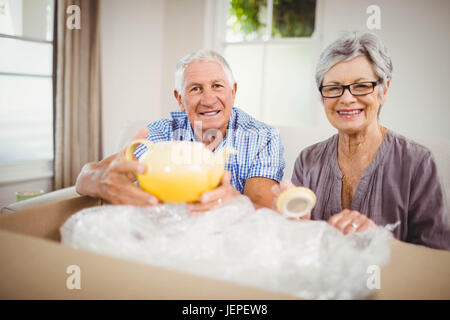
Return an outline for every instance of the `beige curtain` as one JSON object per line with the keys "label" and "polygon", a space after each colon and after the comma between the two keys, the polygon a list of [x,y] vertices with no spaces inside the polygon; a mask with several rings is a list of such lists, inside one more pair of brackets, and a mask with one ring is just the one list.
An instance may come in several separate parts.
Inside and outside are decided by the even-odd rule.
{"label": "beige curtain", "polygon": [[[57,0],[57,7],[56,34],[57,40],[56,48],[57,62],[56,71],[55,128],[54,188],[58,189],[74,185],[76,178],[84,163],[101,160],[101,116],[100,73],[99,8],[99,0]],[[80,9],[80,29],[69,29],[65,23],[72,14],[66,12],[69,5],[77,5]]]}

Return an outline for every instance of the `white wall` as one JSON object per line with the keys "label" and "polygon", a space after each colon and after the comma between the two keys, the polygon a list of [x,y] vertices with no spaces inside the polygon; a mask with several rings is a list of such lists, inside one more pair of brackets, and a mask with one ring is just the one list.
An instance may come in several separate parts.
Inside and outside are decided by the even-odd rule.
{"label": "white wall", "polygon": [[169,112],[180,109],[173,95],[174,81],[174,73],[176,64],[181,57],[192,52],[204,47],[204,37],[203,37],[205,25],[205,11],[206,1],[212,0],[165,0],[164,28],[164,41],[162,66],[163,64],[162,75],[161,100],[162,106],[162,117],[169,117]]}
{"label": "white wall", "polygon": [[101,44],[102,97],[103,153],[105,157],[115,152],[118,144],[120,130],[125,123],[143,119],[153,121],[159,118],[161,113],[161,82],[163,51],[164,0],[135,0],[131,1],[115,0],[102,0],[100,10]]}
{"label": "white wall", "polygon": [[[386,45],[392,57],[394,68],[393,77],[389,94],[380,116],[381,123],[398,132],[414,138],[441,139],[450,140],[450,132],[448,122],[450,118],[450,106],[448,102],[448,95],[450,63],[448,56],[450,49],[449,33],[450,27],[450,0],[434,0],[430,1],[410,0],[317,0],[322,2],[321,41],[320,46],[321,50],[338,37],[341,30],[367,30],[366,21],[369,16],[366,12],[368,5],[378,5],[381,10],[381,29],[376,31]],[[318,117],[321,126],[329,125],[322,110]]]}

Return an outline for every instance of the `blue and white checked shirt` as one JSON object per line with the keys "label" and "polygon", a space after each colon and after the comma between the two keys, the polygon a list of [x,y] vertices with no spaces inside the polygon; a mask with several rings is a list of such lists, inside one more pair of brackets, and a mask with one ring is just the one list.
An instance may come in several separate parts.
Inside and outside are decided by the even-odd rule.
{"label": "blue and white checked shirt", "polygon": [[[278,130],[271,127],[255,119],[240,109],[233,107],[227,130],[226,136],[214,152],[217,152],[225,146],[232,147],[237,150],[237,154],[229,157],[225,167],[226,170],[230,171],[232,176],[231,183],[239,192],[243,192],[245,181],[252,177],[263,177],[272,179],[279,182],[281,180],[285,166],[285,162],[283,156],[284,149],[281,142]],[[185,112],[177,111],[171,113],[171,119],[162,119],[149,124],[147,127],[149,131],[147,139],[154,142],[177,140],[186,141],[195,141],[196,139],[192,128]],[[145,145],[140,145],[136,150],[134,154],[138,159],[146,150]]]}

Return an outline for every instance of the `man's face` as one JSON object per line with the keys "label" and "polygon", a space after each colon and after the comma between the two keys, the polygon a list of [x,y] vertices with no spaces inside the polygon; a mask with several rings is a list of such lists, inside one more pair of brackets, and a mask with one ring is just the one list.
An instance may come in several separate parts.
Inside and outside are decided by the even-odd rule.
{"label": "man's face", "polygon": [[174,92],[176,98],[182,111],[186,113],[193,129],[196,122],[201,121],[202,127],[202,137],[207,130],[214,129],[219,129],[224,138],[233,107],[237,87],[235,83],[232,88],[229,82],[222,67],[218,62],[210,61],[197,61],[189,64],[186,68],[184,74],[183,89],[183,93]]}

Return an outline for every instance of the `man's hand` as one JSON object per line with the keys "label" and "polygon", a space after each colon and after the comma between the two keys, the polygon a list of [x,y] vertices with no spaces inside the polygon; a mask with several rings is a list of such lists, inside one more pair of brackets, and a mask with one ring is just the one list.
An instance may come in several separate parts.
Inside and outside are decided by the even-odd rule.
{"label": "man's hand", "polygon": [[136,181],[134,173],[143,174],[146,172],[146,166],[134,160],[126,160],[122,157],[118,157],[104,170],[100,180],[100,189],[101,197],[108,200],[113,204],[125,204],[141,206],[155,205],[159,203],[158,199],[153,195],[145,191],[133,183]]}
{"label": "man's hand", "polygon": [[124,153],[121,152],[99,162],[85,165],[77,179],[76,186],[78,193],[104,199],[114,204],[124,204],[142,206],[156,205],[160,202],[155,196],[143,190],[134,183],[136,179],[134,174],[137,173],[143,174],[146,170],[146,166],[140,163],[136,160],[129,161],[124,159]]}
{"label": "man's hand", "polygon": [[348,209],[344,209],[339,213],[333,215],[328,221],[329,224],[335,227],[340,230],[345,234],[352,232],[359,232],[364,231],[376,225],[373,221],[366,216],[357,211],[352,211]]}
{"label": "man's hand", "polygon": [[[76,181],[76,189],[79,194],[105,199],[113,204],[126,204],[140,206],[156,205],[160,202],[156,197],[134,184],[136,180],[135,173],[142,174],[146,172],[146,166],[140,163],[136,160],[129,161],[125,159],[125,148],[122,151],[107,158],[97,163],[90,163],[85,165],[82,169]],[[132,140],[143,139],[148,135],[148,128],[142,128]]]}
{"label": "man's hand", "polygon": [[230,183],[231,178],[231,174],[229,171],[225,171],[220,184],[216,189],[203,193],[200,198],[198,202],[192,203],[188,203],[187,206],[188,211],[194,214],[204,212],[213,208],[218,205],[223,203],[232,197],[240,194]]}

